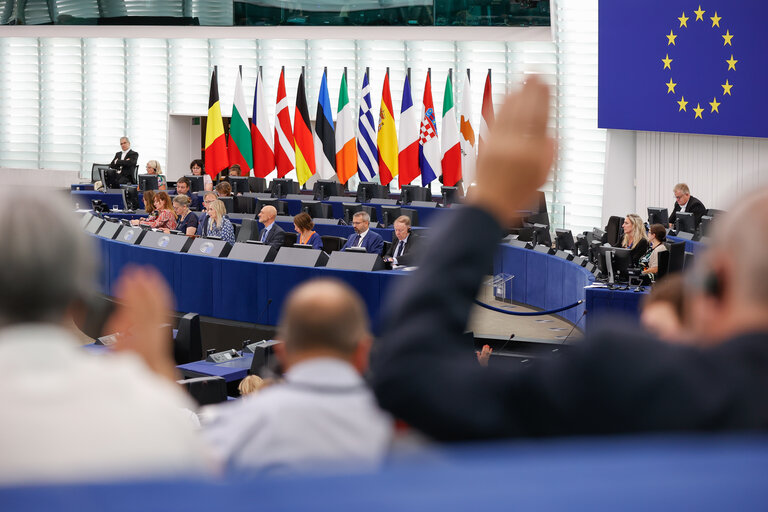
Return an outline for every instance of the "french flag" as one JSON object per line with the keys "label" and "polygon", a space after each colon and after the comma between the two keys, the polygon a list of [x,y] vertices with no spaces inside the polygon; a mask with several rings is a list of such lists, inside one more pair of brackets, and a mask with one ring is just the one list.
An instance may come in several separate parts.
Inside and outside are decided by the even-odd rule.
{"label": "french flag", "polygon": [[399,147],[398,161],[399,173],[399,186],[410,184],[415,179],[420,175],[419,164],[419,116],[413,104],[411,92],[410,79],[407,73],[405,80],[401,105],[400,128],[398,137]]}

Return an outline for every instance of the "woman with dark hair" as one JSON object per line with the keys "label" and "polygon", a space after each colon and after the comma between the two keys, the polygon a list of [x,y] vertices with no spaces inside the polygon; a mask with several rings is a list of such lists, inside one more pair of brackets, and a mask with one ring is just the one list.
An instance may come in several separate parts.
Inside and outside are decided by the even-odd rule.
{"label": "woman with dark hair", "polygon": [[210,176],[204,172],[204,164],[203,160],[195,159],[190,164],[190,170],[193,176],[204,176],[204,191],[213,191],[213,184],[212,180]]}
{"label": "woman with dark hair", "polygon": [[655,277],[658,272],[658,254],[667,250],[664,244],[666,240],[666,230],[663,225],[659,224],[650,225],[648,237],[650,246],[647,252],[640,258],[639,262],[642,269],[642,274],[648,276],[651,282],[655,280]]}
{"label": "woman with dark hair", "polygon": [[138,220],[132,220],[131,225],[144,225],[152,228],[161,229],[167,232],[177,227],[176,215],[170,197],[166,192],[162,191],[155,194],[153,204],[157,214],[156,216]]}
{"label": "woman with dark hair", "polygon": [[323,245],[321,237],[317,233],[312,230],[314,225],[312,220],[309,214],[305,212],[301,212],[295,216],[293,220],[294,224],[294,229],[298,234],[298,238],[297,243],[310,245],[315,249],[323,249]]}

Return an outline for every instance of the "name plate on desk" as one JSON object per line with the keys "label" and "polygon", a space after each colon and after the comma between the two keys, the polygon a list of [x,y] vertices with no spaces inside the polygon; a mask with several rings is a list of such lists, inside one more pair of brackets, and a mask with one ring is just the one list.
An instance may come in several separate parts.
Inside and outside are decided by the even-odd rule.
{"label": "name plate on desk", "polygon": [[187,252],[191,254],[215,257],[226,257],[229,253],[231,251],[232,245],[222,240],[218,240],[202,238],[195,238]]}
{"label": "name plate on desk", "polygon": [[328,260],[328,255],[322,250],[300,248],[288,247],[281,247],[274,261],[278,264],[298,266],[309,267],[321,267],[325,266]]}
{"label": "name plate on desk", "polygon": [[390,205],[394,205],[398,204],[396,199],[383,198],[372,198],[369,203],[372,204]]}
{"label": "name plate on desk", "polygon": [[219,363],[223,363],[242,357],[238,352],[233,349],[225,351],[208,355],[206,359],[207,362]]}
{"label": "name plate on desk", "polygon": [[329,202],[347,202],[353,199],[353,198],[345,196],[331,196],[326,200]]}
{"label": "name plate on desk", "polygon": [[116,239],[122,229],[123,225],[119,222],[105,222],[102,226],[98,233],[99,237],[110,239]]}
{"label": "name plate on desk", "polygon": [[538,244],[534,247],[534,251],[546,254],[554,254],[554,249],[545,245]]}
{"label": "name plate on desk", "polygon": [[193,239],[183,235],[166,234],[162,232],[152,231],[148,231],[140,243],[141,246],[164,250],[174,252],[187,252],[191,245],[192,245]]}
{"label": "name plate on desk", "polygon": [[533,249],[533,245],[530,242],[516,239],[513,239],[509,241],[509,245],[519,248],[524,249]]}
{"label": "name plate on desk", "polygon": [[339,219],[316,218],[315,218],[312,220],[315,225],[341,225],[343,220]]}
{"label": "name plate on desk", "polygon": [[683,231],[679,231],[676,236],[678,238],[686,240],[693,240],[694,238],[694,234]]}
{"label": "name plate on desk", "polygon": [[119,235],[116,239],[122,242],[135,245],[141,242],[148,231],[145,230],[139,227],[124,227],[121,231]]}
{"label": "name plate on desk", "polygon": [[274,261],[278,250],[270,245],[255,243],[235,243],[227,257],[227,259],[256,262],[270,262]]}
{"label": "name plate on desk", "polygon": [[409,206],[414,207],[420,207],[437,208],[437,203],[430,201],[412,201],[409,205]]}
{"label": "name plate on desk", "polygon": [[564,259],[569,261],[574,260],[574,256],[572,253],[560,250],[557,250],[555,254],[556,257]]}
{"label": "name plate on desk", "polygon": [[343,251],[333,251],[330,255],[326,268],[349,270],[368,271],[375,271],[385,269],[385,265],[381,257],[377,254],[362,253]]}

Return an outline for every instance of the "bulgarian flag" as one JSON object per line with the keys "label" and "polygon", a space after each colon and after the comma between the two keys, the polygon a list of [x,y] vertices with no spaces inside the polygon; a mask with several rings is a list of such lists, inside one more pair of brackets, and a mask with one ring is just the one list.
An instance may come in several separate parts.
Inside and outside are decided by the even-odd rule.
{"label": "bulgarian flag", "polygon": [[443,179],[443,185],[448,186],[455,186],[462,177],[461,158],[461,150],[460,141],[453,98],[451,75],[449,74],[446,81],[443,104],[443,112],[441,145],[442,155],[441,164]]}
{"label": "bulgarian flag", "polygon": [[388,185],[394,177],[398,175],[398,147],[396,127],[393,115],[393,110],[389,82],[388,70],[385,75],[381,103],[378,129],[377,142],[379,157],[380,181],[382,185]]}
{"label": "bulgarian flag", "polygon": [[300,186],[304,185],[316,171],[313,137],[308,110],[304,82],[303,71],[299,79],[297,90],[297,94],[294,119],[294,133],[295,147],[296,169],[298,181]]}
{"label": "bulgarian flag", "polygon": [[355,134],[354,113],[353,107],[349,100],[348,94],[346,74],[346,68],[341,80],[335,133],[336,151],[336,168],[339,181],[344,185],[357,170],[357,150]]}
{"label": "bulgarian flag", "polygon": [[229,166],[225,136],[220,106],[218,88],[216,67],[212,74],[209,96],[209,104],[205,130],[205,167],[206,173],[215,178],[218,173],[228,168]]}
{"label": "bulgarian flag", "polygon": [[273,138],[272,133],[267,115],[267,106],[264,95],[264,87],[261,72],[260,70],[256,83],[254,95],[253,111],[251,129],[251,137],[253,149],[253,159],[254,175],[257,177],[266,178],[275,168],[275,160],[273,150]]}
{"label": "bulgarian flag", "polygon": [[242,81],[241,72],[239,71],[236,78],[231,120],[230,122],[228,152],[230,166],[237,164],[240,166],[243,176],[248,176],[253,168],[252,144],[248,118],[242,87]]}

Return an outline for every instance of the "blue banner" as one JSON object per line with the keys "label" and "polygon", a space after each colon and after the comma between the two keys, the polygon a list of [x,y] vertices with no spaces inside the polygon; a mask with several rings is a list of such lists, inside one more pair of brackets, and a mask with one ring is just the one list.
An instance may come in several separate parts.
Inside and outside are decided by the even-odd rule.
{"label": "blue banner", "polygon": [[768,31],[765,27],[768,19],[768,2],[755,0],[721,0],[702,3],[676,0],[645,0],[640,2],[621,0],[601,0],[599,6],[599,80],[598,127],[605,128],[760,137],[768,137]]}

